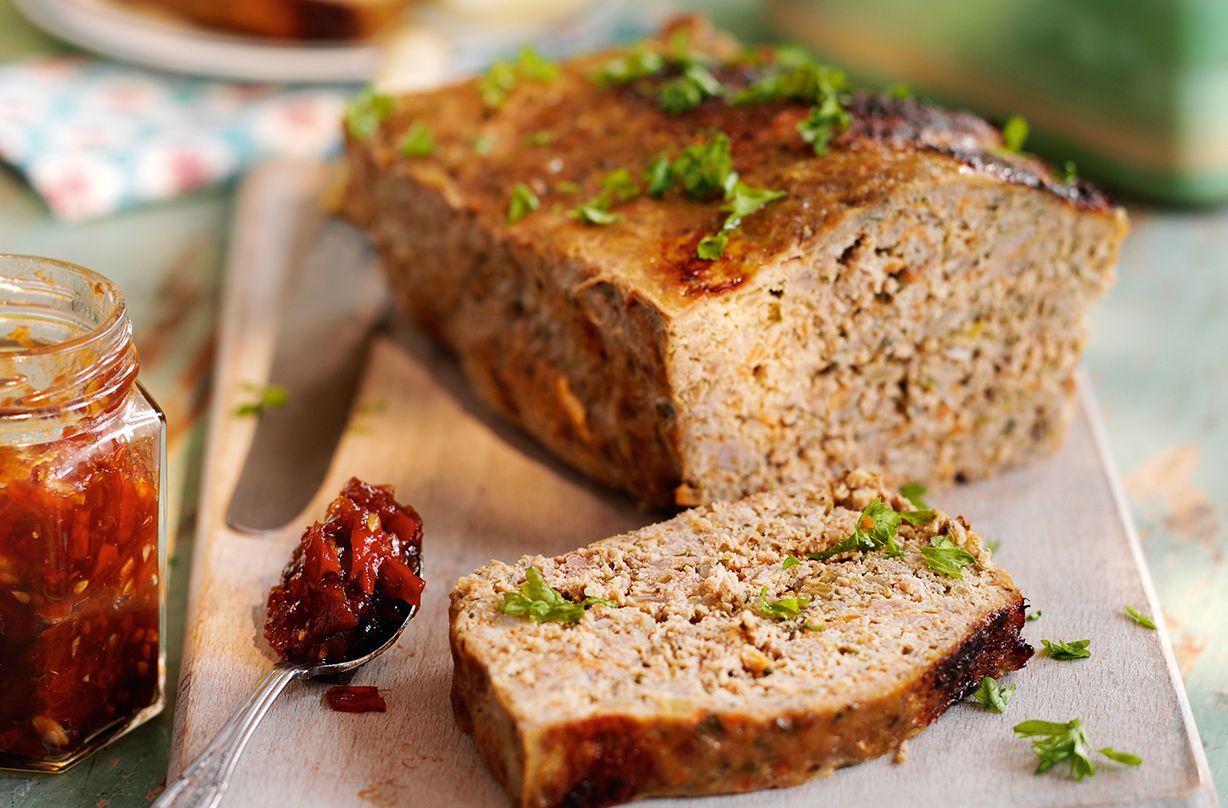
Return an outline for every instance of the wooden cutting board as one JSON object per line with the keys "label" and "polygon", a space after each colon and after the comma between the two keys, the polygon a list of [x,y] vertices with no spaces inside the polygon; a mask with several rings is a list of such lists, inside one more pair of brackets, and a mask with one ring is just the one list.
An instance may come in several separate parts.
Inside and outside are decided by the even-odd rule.
{"label": "wooden cutting board", "polygon": [[[283,256],[294,240],[302,215],[316,215],[325,179],[323,170],[273,165],[251,176],[240,197],[223,302],[223,317],[191,598],[170,771],[173,776],[198,752],[274,661],[261,635],[264,601],[307,521],[316,517],[349,475],[396,485],[400,498],[415,505],[425,520],[424,568],[428,584],[422,610],[394,649],[354,675],[353,683],[379,685],[389,703],[387,714],[346,715],[322,706],[323,683],[293,683],[262,724],[243,756],[225,806],[498,806],[506,803],[469,740],[454,724],[449,699],[451,664],[447,641],[447,594],[458,577],[493,558],[512,559],[526,553],[554,554],[658,519],[619,496],[591,485],[492,416],[470,395],[453,361],[418,335],[409,332],[376,342],[355,409],[325,485],[300,521],[279,534],[252,538],[226,529],[222,516],[253,431],[252,420],[233,416],[248,384],[262,382],[270,359]],[[796,788],[741,796],[651,803],[689,807],[879,805],[905,800],[917,805],[1099,806],[1103,805],[1212,806],[1217,801],[1165,632],[1148,631],[1124,617],[1124,604],[1160,615],[1097,424],[1094,402],[1083,384],[1080,411],[1062,451],[1038,464],[933,496],[941,508],[966,514],[983,534],[1001,543],[998,558],[1043,616],[1025,627],[1029,640],[1091,638],[1092,659],[1066,663],[1039,656],[1009,680],[1019,689],[1004,716],[961,703],[909,745],[906,763],[880,759]],[[1065,720],[1083,718],[1093,745],[1138,752],[1146,761],[1136,770],[1105,762],[1095,778],[1077,784],[1054,772],[1036,777],[1029,743],[1014,738],[1010,726],[1025,719]]]}

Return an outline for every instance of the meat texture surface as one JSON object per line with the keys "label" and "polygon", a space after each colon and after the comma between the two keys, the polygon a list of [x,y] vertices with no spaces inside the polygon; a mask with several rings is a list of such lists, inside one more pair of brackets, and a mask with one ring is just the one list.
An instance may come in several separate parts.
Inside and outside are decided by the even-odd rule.
{"label": "meat texture surface", "polygon": [[[802,484],[681,513],[671,520],[553,558],[525,557],[511,564],[496,561],[460,580],[451,597],[451,642],[454,661],[453,702],[458,722],[472,734],[484,761],[516,806],[590,808],[646,796],[710,794],[789,786],[886,753],[924,728],[981,681],[1022,667],[1033,651],[1019,636],[1025,619],[1025,600],[965,520],[938,512],[928,523],[898,527],[899,555],[884,549],[838,552],[825,560],[813,559],[867,525],[861,512],[876,499],[903,513],[910,503],[883,490],[878,476],[857,469],[831,485]],[[524,583],[531,565],[571,603],[601,597],[614,605],[592,605],[576,623],[532,622],[501,610],[505,598]],[[949,542],[975,559],[953,576],[930,567],[921,550]]]}
{"label": "meat texture surface", "polygon": [[[1058,177],[1038,159],[1008,151],[997,128],[972,115],[939,109],[915,98],[840,92],[848,117],[820,156],[802,134],[815,108],[781,93],[745,104],[746,90],[787,72],[781,51],[746,51],[694,21],[637,50],[599,54],[545,70],[520,70],[389,101],[373,125],[351,128],[349,212],[373,237],[404,312],[453,348],[475,390],[485,401],[584,473],[656,506],[699,504],[861,466],[883,468],[896,481],[944,482],[982,477],[1056,448],[1068,417],[1088,306],[1110,285],[1125,216],[1085,183]],[[719,257],[698,255],[701,241],[718,232],[730,213],[721,195],[697,198],[681,188],[652,193],[653,161],[727,138],[732,170],[746,186],[784,194],[742,218]],[[719,93],[682,112],[662,110],[662,89],[697,59],[720,86]],[[666,61],[659,73],[611,84],[611,65],[643,64],[646,52]],[[604,195],[606,225],[594,224],[580,207]],[[682,30],[691,61],[669,62]]]}

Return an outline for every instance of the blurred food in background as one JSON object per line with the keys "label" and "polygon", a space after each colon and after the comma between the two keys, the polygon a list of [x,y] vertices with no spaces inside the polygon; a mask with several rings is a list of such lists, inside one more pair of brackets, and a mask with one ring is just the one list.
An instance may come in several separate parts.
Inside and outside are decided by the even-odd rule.
{"label": "blurred food in background", "polygon": [[1213,203],[1228,200],[1228,3],[1199,0],[1090,0],[1074,3],[1057,0],[928,0],[768,0],[767,11],[777,33],[811,47],[861,80],[886,84],[903,80],[920,93],[1003,120],[1014,113],[1027,117],[1033,131],[1027,147],[1057,160],[1075,160],[1081,173],[1127,193],[1173,203]]}
{"label": "blurred food in background", "polygon": [[219,29],[280,39],[311,40],[362,39],[374,35],[394,21],[412,0],[123,0],[127,5],[155,13],[171,12],[199,24]]}

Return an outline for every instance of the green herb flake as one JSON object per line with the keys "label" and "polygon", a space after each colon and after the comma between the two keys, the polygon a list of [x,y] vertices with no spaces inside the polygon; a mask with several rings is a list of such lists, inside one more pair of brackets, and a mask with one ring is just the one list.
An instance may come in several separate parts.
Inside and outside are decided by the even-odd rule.
{"label": "green herb flake", "polygon": [[723,196],[736,184],[737,176],[733,170],[729,137],[722,132],[705,143],[693,144],[685,148],[682,153],[670,163],[670,173],[682,186],[688,197],[701,200]]}
{"label": "green herb flake", "polygon": [[962,579],[962,568],[976,563],[976,558],[966,550],[956,544],[948,536],[936,536],[931,539],[931,546],[922,548],[921,553],[929,567],[934,571],[949,577]]}
{"label": "green herb flake", "polygon": [[991,554],[996,554],[1001,546],[1000,542],[996,540],[983,540],[984,546],[990,550]]}
{"label": "green herb flake", "polygon": [[809,631],[821,631],[825,630],[825,625],[818,623],[807,622],[802,624],[802,629]]}
{"label": "green herb flake", "polygon": [[[775,62],[764,76],[732,97],[731,102],[736,105],[782,101],[798,101],[821,106],[826,100],[834,98],[847,87],[847,81],[844,73],[836,68],[818,62],[809,55],[799,49],[786,50],[777,48]],[[782,54],[788,54],[783,60]]]}
{"label": "green herb flake", "polygon": [[1065,184],[1069,184],[1077,182],[1079,177],[1077,166],[1072,160],[1065,160],[1060,167],[1054,170],[1053,175],[1053,179],[1057,182]]}
{"label": "green herb flake", "polygon": [[1091,654],[1089,648],[1090,640],[1088,639],[1065,642],[1042,639],[1042,643],[1050,657],[1057,660],[1073,660],[1090,658]]}
{"label": "green herb flake", "polygon": [[804,142],[810,144],[816,157],[827,153],[829,144],[834,138],[848,129],[851,124],[851,116],[842,106],[837,96],[831,94],[819,104],[811,107],[808,118],[797,124],[797,129]]}
{"label": "green herb flake", "polygon": [[930,505],[925,501],[924,497],[927,492],[927,487],[917,482],[912,482],[905,485],[899,489],[900,495],[904,497],[918,510],[930,510]]}
{"label": "green herb flake", "polygon": [[569,211],[568,216],[573,219],[589,225],[606,226],[620,222],[625,217],[620,213],[612,212],[590,204],[583,204]]}
{"label": "green herb flake", "polygon": [[435,143],[432,132],[425,123],[418,121],[412,125],[400,142],[398,150],[401,155],[408,157],[429,157],[435,152]]}
{"label": "green herb flake", "polygon": [[1130,618],[1140,625],[1151,630],[1157,630],[1157,626],[1153,619],[1143,614],[1130,605],[1125,605],[1125,612]]}
{"label": "green herb flake", "polygon": [[642,43],[632,48],[624,54],[607,61],[598,71],[595,76],[596,83],[601,87],[624,84],[656,74],[664,70],[666,63],[662,56]]}
{"label": "green herb flake", "polygon": [[391,96],[379,93],[368,87],[348,103],[345,112],[345,124],[348,132],[354,139],[365,139],[374,134],[382,123],[393,110],[395,106],[395,99]]}
{"label": "green herb flake", "polygon": [[531,566],[525,571],[526,582],[519,587],[519,592],[507,592],[499,608],[501,612],[533,622],[544,622],[549,621],[571,623],[578,623],[588,608],[598,605],[614,608],[618,605],[606,599],[589,597],[578,603],[569,602],[556,590],[546,584],[537,566]]}
{"label": "green herb flake", "polygon": [[697,108],[705,99],[721,96],[724,91],[720,83],[703,64],[687,64],[681,75],[662,83],[658,92],[658,105],[669,115],[676,116]]}
{"label": "green herb flake", "polygon": [[288,403],[289,397],[288,391],[283,385],[271,384],[261,387],[250,385],[244,385],[244,389],[251,393],[256,394],[254,400],[239,405],[233,413],[237,416],[244,417],[258,415],[266,411],[283,407]]}
{"label": "green herb flake", "polygon": [[931,510],[915,510],[900,513],[902,520],[910,525],[917,526],[927,524],[936,518],[936,514]]}
{"label": "green herb flake", "polygon": [[513,188],[509,200],[506,220],[508,224],[515,224],[526,216],[540,207],[540,201],[536,194],[524,183],[517,183]]}
{"label": "green herb flake", "polygon": [[714,234],[704,236],[697,245],[696,252],[697,257],[703,260],[710,261],[718,260],[723,256],[729,240],[729,231],[721,230]]}
{"label": "green herb flake", "polygon": [[786,570],[800,563],[798,559],[795,556],[789,555],[782,561],[781,565],[782,569]]}
{"label": "green herb flake", "polygon": [[647,186],[646,193],[650,196],[656,198],[671,190],[677,183],[671,169],[671,159],[665,155],[660,155],[651,160],[644,170],[643,179]]}
{"label": "green herb flake", "polygon": [[516,69],[525,77],[533,81],[544,83],[552,82],[558,78],[560,73],[558,65],[542,56],[538,51],[531,46],[526,45],[519,50],[516,60]]}
{"label": "green herb flake", "polygon": [[1012,115],[1006,122],[1002,129],[1002,138],[1004,146],[1010,153],[1021,153],[1029,134],[1029,126],[1025,118],[1019,115]]}
{"label": "green herb flake", "polygon": [[494,140],[488,136],[477,136],[472,143],[472,147],[475,152],[480,155],[488,155],[493,151],[494,145]]}
{"label": "green herb flake", "polygon": [[825,550],[809,554],[809,558],[822,561],[844,552],[859,551],[863,552],[885,548],[887,556],[892,557],[901,555],[902,551],[896,542],[896,537],[900,523],[900,515],[880,498],[876,498],[858,515],[854,531],[850,536]]}
{"label": "green herb flake", "polygon": [[1006,707],[1016,690],[1016,685],[1004,686],[1000,685],[998,681],[991,677],[984,675],[977,690],[973,692],[972,697],[985,708],[990,711],[1000,714],[1004,712]]}
{"label": "green herb flake", "polygon": [[780,620],[792,619],[798,617],[801,613],[810,603],[810,599],[802,597],[790,597],[770,602],[766,601],[767,586],[762,586],[760,600],[760,612],[765,616]]}
{"label": "green herb flake", "polygon": [[[1033,750],[1039,759],[1035,774],[1042,774],[1062,762],[1068,762],[1069,776],[1077,782],[1095,774],[1095,766],[1092,760],[1090,743],[1081,720],[1077,718],[1065,723],[1036,720],[1022,722],[1013,728],[1016,738],[1030,738]],[[1103,747],[1097,751],[1107,758],[1126,765],[1136,766],[1142,763],[1141,757],[1128,753],[1118,752],[1110,747]]]}
{"label": "green herb flake", "polygon": [[547,130],[541,130],[525,135],[524,142],[527,145],[543,147],[552,143],[554,139],[553,133]]}
{"label": "green herb flake", "polygon": [[741,182],[737,182],[721,210],[729,214],[724,225],[724,229],[729,230],[739,226],[745,217],[758,211],[770,203],[786,196],[784,191],[755,188]]}
{"label": "green herb flake", "polygon": [[574,194],[579,193],[581,189],[580,185],[572,181],[562,180],[555,183],[555,188],[556,192],[566,194]]}
{"label": "green herb flake", "polygon": [[1033,622],[1041,618],[1043,614],[1043,612],[1039,610],[1034,611],[1030,611],[1025,614],[1025,622]]}
{"label": "green herb flake", "polygon": [[895,82],[887,87],[883,92],[888,96],[895,99],[900,100],[911,98],[914,94],[912,89],[906,82]]}
{"label": "green herb flake", "polygon": [[478,90],[483,104],[489,108],[499,108],[505,104],[518,83],[515,70],[509,62],[503,61],[497,61],[491,65],[487,72],[478,82]]}

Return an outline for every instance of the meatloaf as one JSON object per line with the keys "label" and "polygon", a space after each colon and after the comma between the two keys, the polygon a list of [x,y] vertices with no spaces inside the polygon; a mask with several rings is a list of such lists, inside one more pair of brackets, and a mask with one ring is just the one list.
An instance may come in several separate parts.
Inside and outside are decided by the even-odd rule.
{"label": "meatloaf", "polygon": [[[877,499],[895,511],[909,511],[908,502],[883,490],[877,476],[856,470],[832,484],[798,484],[681,513],[673,519],[552,558],[526,557],[512,564],[496,561],[460,580],[450,599],[454,713],[514,805],[529,808],[602,806],[646,796],[712,794],[788,786],[885,753],[920,731],[987,677],[1022,668],[1033,651],[1019,636],[1026,615],[1023,597],[964,519],[937,512],[921,524],[900,523],[891,547],[834,551],[858,529],[873,528],[863,511]],[[507,612],[504,602],[523,585],[532,568],[570,604],[602,598],[572,622],[535,622]],[[967,554],[959,577],[932,568],[921,552],[938,544]]]}
{"label": "meatloaf", "polygon": [[[984,476],[1047,452],[1059,445],[1072,405],[1073,374],[1084,343],[1087,307],[1109,286],[1126,225],[1124,214],[1088,185],[1007,147],[998,129],[973,115],[941,109],[913,97],[843,91],[838,70],[803,61],[793,50],[744,50],[695,21],[685,21],[660,41],[571,61],[552,71],[502,64],[489,75],[438,90],[381,100],[348,135],[349,212],[371,234],[404,312],[454,350],[477,395],[573,466],[654,506],[694,505],[859,466],[883,468],[897,481],[940,483]],[[661,191],[656,170],[717,146],[728,152],[725,196],[686,183]],[[777,194],[739,222],[731,212],[736,184]]]}

